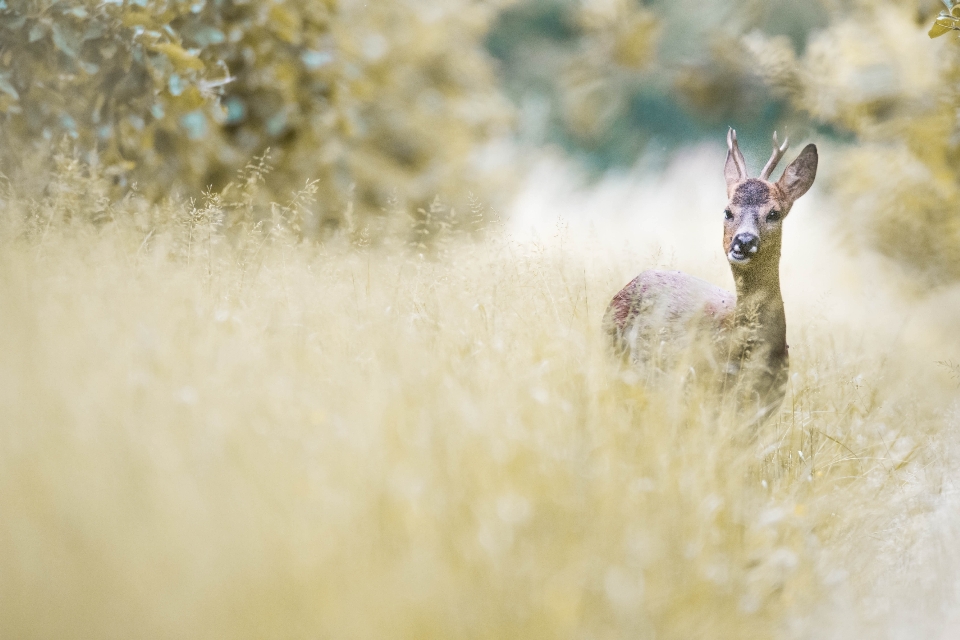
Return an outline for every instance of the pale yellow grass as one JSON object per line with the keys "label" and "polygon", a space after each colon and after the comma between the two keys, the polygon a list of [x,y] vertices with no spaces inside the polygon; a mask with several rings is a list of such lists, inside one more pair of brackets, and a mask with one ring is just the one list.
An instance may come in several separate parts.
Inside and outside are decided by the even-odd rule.
{"label": "pale yellow grass", "polygon": [[[709,399],[673,383],[651,388],[620,371],[607,352],[598,324],[608,298],[636,271],[657,261],[651,246],[553,221],[533,212],[516,225],[540,224],[541,241],[524,240],[496,224],[482,240],[448,237],[427,257],[402,246],[361,248],[341,237],[320,245],[299,242],[281,227],[226,231],[182,205],[150,210],[130,202],[110,207],[51,188],[52,197],[32,204],[12,190],[0,206],[0,638],[836,638],[894,636],[909,629],[944,635],[952,604],[957,554],[948,543],[955,532],[953,381],[919,339],[889,339],[887,316],[866,332],[859,317],[796,303],[791,318],[792,387],[780,415],[755,438],[709,408]],[[642,205],[698,190],[689,178],[669,173],[629,194]],[[721,280],[708,255],[692,251],[663,261]],[[612,208],[615,181],[579,193],[585,208]],[[713,202],[705,195],[692,209],[707,220]],[[539,190],[544,203],[557,195],[534,181],[523,198]],[[92,193],[96,186],[73,177],[62,183]],[[692,160],[704,167],[718,154],[705,150]]]}

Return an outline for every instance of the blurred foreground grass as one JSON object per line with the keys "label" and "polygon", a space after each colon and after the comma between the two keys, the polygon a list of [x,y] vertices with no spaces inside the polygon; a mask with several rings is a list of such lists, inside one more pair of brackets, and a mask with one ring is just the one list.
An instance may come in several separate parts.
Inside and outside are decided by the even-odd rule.
{"label": "blurred foreground grass", "polygon": [[598,320],[633,256],[607,253],[587,262],[558,244],[516,243],[495,227],[481,240],[450,236],[425,257],[401,243],[361,248],[344,237],[321,245],[301,243],[281,217],[253,228],[225,225],[218,207],[97,201],[95,183],[66,174],[38,199],[6,187],[0,213],[0,636],[12,638],[317,638],[700,638],[837,637],[879,637],[886,628],[885,587],[909,584],[911,617],[934,620],[943,594],[936,576],[917,581],[915,562],[950,472],[951,392],[919,356],[869,342],[857,326],[800,329],[791,343],[793,382],[780,416],[753,440],[672,384],[652,390],[617,371],[605,352]]}

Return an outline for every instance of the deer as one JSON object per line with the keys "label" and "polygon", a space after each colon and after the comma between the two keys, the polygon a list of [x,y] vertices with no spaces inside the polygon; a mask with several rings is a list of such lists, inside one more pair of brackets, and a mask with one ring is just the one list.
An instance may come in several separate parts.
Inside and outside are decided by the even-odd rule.
{"label": "deer", "polygon": [[733,395],[738,412],[752,425],[761,424],[778,410],[785,396],[789,370],[785,309],[781,291],[779,270],[783,224],[794,203],[810,189],[817,174],[818,156],[816,145],[808,144],[775,183],[771,181],[772,173],[789,148],[788,137],[781,145],[774,131],[772,155],[756,179],[750,177],[733,128],[727,134],[728,149],[724,169],[728,202],[723,211],[723,250],[732,271],[735,293],[680,271],[646,270],[613,296],[602,321],[615,352],[635,366],[663,367],[664,345],[672,355],[700,344],[702,352],[690,368],[699,375],[705,368],[722,396]]}

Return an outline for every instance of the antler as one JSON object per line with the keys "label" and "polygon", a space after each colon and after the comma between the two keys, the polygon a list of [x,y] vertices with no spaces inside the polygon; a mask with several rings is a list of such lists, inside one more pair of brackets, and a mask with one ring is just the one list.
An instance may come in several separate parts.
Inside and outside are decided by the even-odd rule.
{"label": "antler", "polygon": [[788,149],[789,143],[789,137],[786,138],[781,146],[778,141],[776,130],[773,135],[773,151],[770,158],[764,167],[759,177],[761,180],[768,180],[773,171]]}
{"label": "antler", "polygon": [[746,179],[748,175],[745,160],[738,146],[737,135],[733,127],[729,128],[727,140],[729,152],[728,157],[733,159],[739,173],[739,179],[742,180]]}

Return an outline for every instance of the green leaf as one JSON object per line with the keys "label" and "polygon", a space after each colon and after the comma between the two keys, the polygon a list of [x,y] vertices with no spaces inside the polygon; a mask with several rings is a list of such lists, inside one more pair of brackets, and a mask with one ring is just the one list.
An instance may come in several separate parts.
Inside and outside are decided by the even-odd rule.
{"label": "green leaf", "polygon": [[55,45],[58,49],[72,58],[76,58],[78,54],[77,50],[79,43],[79,38],[68,28],[55,22],[52,26],[52,39]]}
{"label": "green leaf", "polygon": [[43,38],[45,34],[45,29],[43,25],[38,23],[33,25],[29,30],[28,39],[29,43],[33,43]]}
{"label": "green leaf", "polygon": [[200,47],[206,47],[212,45],[222,44],[225,40],[225,34],[220,30],[210,26],[199,26],[191,29],[185,29],[184,36]]}
{"label": "green leaf", "polygon": [[19,100],[19,94],[17,91],[9,81],[6,74],[0,74],[0,91],[7,94],[16,100]]}
{"label": "green leaf", "polygon": [[941,25],[936,21],[932,26],[927,35],[932,39],[942,36],[951,31],[952,30]]}
{"label": "green leaf", "polygon": [[207,126],[206,118],[201,111],[197,110],[186,114],[181,117],[180,122],[181,126],[186,130],[188,138],[192,140],[196,140],[201,138],[206,134]]}
{"label": "green leaf", "polygon": [[172,96],[180,96],[183,92],[185,87],[182,78],[177,74],[175,73],[170,75],[168,82],[168,88]]}
{"label": "green leaf", "polygon": [[175,43],[158,43],[150,46],[151,50],[165,55],[178,70],[190,69],[199,71],[204,68],[203,62],[198,58]]}
{"label": "green leaf", "polygon": [[930,38],[937,38],[957,28],[957,20],[953,18],[942,16],[937,18],[928,33]]}
{"label": "green leaf", "polygon": [[246,107],[243,101],[236,97],[229,97],[224,103],[227,112],[226,117],[227,124],[236,124],[244,120],[246,113]]}
{"label": "green leaf", "polygon": [[101,22],[95,21],[90,23],[83,35],[82,39],[85,41],[100,38],[106,33],[106,26]]}

